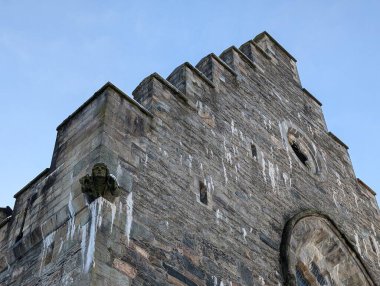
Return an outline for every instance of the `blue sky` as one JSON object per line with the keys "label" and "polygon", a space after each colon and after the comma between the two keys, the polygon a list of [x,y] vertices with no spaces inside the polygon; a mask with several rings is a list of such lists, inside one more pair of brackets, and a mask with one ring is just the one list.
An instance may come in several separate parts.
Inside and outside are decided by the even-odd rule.
{"label": "blue sky", "polygon": [[380,63],[380,1],[303,1],[182,1],[178,0],[144,1],[90,1],[86,0],[46,1],[0,0],[0,92],[1,100],[0,127],[1,145],[0,152],[2,189],[0,193],[0,206],[14,205],[13,195],[50,164],[56,133],[55,128],[69,115],[107,81],[111,81],[129,95],[142,79],[154,71],[165,77],[176,67],[187,60],[194,65],[204,56],[212,52],[218,54],[231,45],[239,46],[265,29],[298,60],[298,68],[303,86],[322,102],[328,128],[350,147],[349,151],[357,176],[375,190],[380,191],[380,180],[378,162],[380,158],[378,144],[380,137],[379,95],[380,85],[379,71]]}

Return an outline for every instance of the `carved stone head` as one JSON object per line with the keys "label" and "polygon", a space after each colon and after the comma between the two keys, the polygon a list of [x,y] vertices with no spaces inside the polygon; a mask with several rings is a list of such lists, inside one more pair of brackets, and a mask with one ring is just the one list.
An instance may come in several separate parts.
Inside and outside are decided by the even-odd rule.
{"label": "carved stone head", "polygon": [[104,178],[109,176],[109,171],[107,167],[104,163],[98,163],[94,165],[92,169],[92,176],[95,177],[104,177]]}
{"label": "carved stone head", "polygon": [[120,195],[120,189],[116,177],[110,174],[108,167],[103,163],[98,163],[93,166],[91,176],[87,174],[83,177],[80,180],[82,192],[86,194],[88,199],[92,201],[99,197],[103,197],[112,202],[114,201],[114,198]]}

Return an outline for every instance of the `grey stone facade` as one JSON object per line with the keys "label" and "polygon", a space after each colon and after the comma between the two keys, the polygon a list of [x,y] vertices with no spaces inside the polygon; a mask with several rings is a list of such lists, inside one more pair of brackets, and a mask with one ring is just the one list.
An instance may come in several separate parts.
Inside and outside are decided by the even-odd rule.
{"label": "grey stone facade", "polygon": [[[380,213],[373,191],[355,176],[346,145],[327,130],[319,101],[301,86],[294,58],[265,31],[239,48],[231,47],[218,56],[211,54],[203,58],[195,67],[188,63],[179,66],[165,79],[155,73],[143,80],[133,93],[135,101],[110,83],[106,84],[59,126],[51,165],[15,195],[16,201],[12,216],[0,214],[0,285],[264,285],[380,285]],[[91,172],[93,166],[100,162],[105,164],[120,188],[120,195],[110,198],[99,196],[89,200],[79,180]]]}

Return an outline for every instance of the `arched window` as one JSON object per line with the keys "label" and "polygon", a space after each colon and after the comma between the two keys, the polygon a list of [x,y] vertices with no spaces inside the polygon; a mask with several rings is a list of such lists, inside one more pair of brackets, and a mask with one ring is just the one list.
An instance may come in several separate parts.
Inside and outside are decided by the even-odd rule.
{"label": "arched window", "polygon": [[288,222],[283,235],[283,239],[281,247],[281,255],[283,272],[286,281],[285,285],[310,286],[330,286],[337,285],[352,286],[350,285],[370,286],[375,285],[360,260],[356,257],[355,252],[346,242],[342,235],[326,216],[321,215],[309,212],[305,212],[298,215]]}

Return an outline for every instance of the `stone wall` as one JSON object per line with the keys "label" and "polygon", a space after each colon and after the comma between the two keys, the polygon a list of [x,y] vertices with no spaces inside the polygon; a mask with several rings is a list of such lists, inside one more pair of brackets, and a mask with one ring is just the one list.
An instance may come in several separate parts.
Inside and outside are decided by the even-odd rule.
{"label": "stone wall", "polygon": [[[293,217],[305,210],[321,213],[332,221],[344,238],[347,248],[367,274],[369,286],[380,281],[380,213],[372,191],[355,176],[346,146],[327,129],[319,101],[300,85],[295,59],[266,32],[239,47],[231,47],[218,56],[211,54],[205,57],[194,67],[188,63],[181,65],[166,79],[155,73],[143,80],[133,93],[136,102],[109,82],[57,128],[58,134],[51,166],[17,194],[13,215],[0,229],[0,285],[282,285],[287,279],[281,264],[280,251],[285,225]],[[106,164],[121,188],[121,195],[111,202],[102,197],[90,202],[81,191],[80,178],[91,173],[92,166],[100,161]],[[307,158],[302,164],[302,154]]]}

